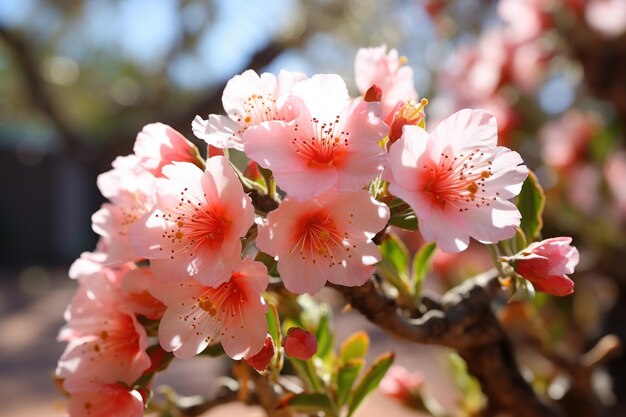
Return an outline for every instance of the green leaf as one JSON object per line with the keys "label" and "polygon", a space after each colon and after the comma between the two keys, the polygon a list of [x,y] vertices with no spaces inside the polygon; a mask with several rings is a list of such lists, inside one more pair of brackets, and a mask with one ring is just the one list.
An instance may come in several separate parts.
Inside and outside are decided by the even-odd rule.
{"label": "green leaf", "polygon": [[516,232],[515,236],[512,240],[514,254],[526,248],[528,244],[525,234],[521,228],[516,228]]}
{"label": "green leaf", "polygon": [[410,212],[411,213],[405,213],[392,216],[389,221],[389,225],[395,226],[402,229],[410,231],[418,231],[418,224],[417,219],[414,213]]}
{"label": "green leaf", "polygon": [[408,250],[402,241],[395,234],[389,234],[386,238],[380,245],[379,248],[382,254],[383,260],[382,262],[386,264],[399,274],[405,273],[407,272],[410,259]]}
{"label": "green leaf", "polygon": [[468,415],[473,415],[484,406],[485,399],[478,380],[469,374],[466,363],[457,353],[452,353],[448,355],[449,363],[453,378],[462,395],[462,400],[460,405],[462,410],[466,411]]}
{"label": "green leaf", "polygon": [[392,352],[388,352],[378,357],[365,373],[358,383],[352,394],[349,404],[348,417],[352,415],[367,396],[377,388],[389,368],[393,362],[394,358],[394,354]]}
{"label": "green leaf", "polygon": [[266,266],[268,270],[268,274],[273,277],[278,277],[279,275],[277,269],[277,261],[271,256],[263,252],[259,251],[255,257],[255,261],[258,261],[262,263]]}
{"label": "green leaf", "polygon": [[382,261],[377,265],[377,269],[382,277],[399,291],[402,296],[406,297],[410,296],[408,271],[410,259],[408,250],[404,244],[397,236],[390,234],[385,239],[379,246],[382,256]]}
{"label": "green leaf", "polygon": [[532,242],[538,239],[543,225],[542,215],[545,203],[545,195],[542,188],[533,172],[529,170],[529,174],[523,185],[520,193],[516,200],[516,204],[522,216],[520,228],[521,227],[526,237],[527,242]]}
{"label": "green leaf", "polygon": [[435,242],[424,244],[415,255],[413,259],[412,268],[413,290],[413,295],[416,300],[420,295],[423,281],[430,268],[431,261],[437,247]]}
{"label": "green leaf", "polygon": [[315,392],[326,392],[326,387],[323,380],[319,374],[312,360],[304,361],[290,357],[287,357],[297,374],[305,384],[307,388],[307,390]]}
{"label": "green leaf", "polygon": [[418,230],[418,223],[414,212],[410,206],[399,198],[394,198],[388,205],[390,209],[390,217],[389,224],[406,230],[413,231]]}
{"label": "green leaf", "polygon": [[339,367],[336,374],[336,402],[338,407],[343,406],[349,399],[352,387],[358,376],[358,375],[364,366],[365,362],[363,358],[356,359],[351,359]]}
{"label": "green leaf", "polygon": [[317,343],[318,348],[316,355],[318,357],[326,364],[332,356],[334,344],[334,337],[331,329],[330,316],[330,312],[328,308],[325,308],[320,318],[316,333]]}
{"label": "green leaf", "polygon": [[339,350],[339,357],[343,363],[347,363],[351,360],[364,358],[369,348],[369,338],[367,334],[363,331],[359,331],[359,332],[352,334],[349,338],[344,341]]}
{"label": "green leaf", "polygon": [[271,170],[261,167],[263,166],[258,165],[258,168],[261,175],[266,186],[268,188],[271,181],[270,180],[274,178],[273,177]]}
{"label": "green leaf", "polygon": [[282,343],[282,335],[278,313],[276,306],[270,302],[266,315],[268,326],[268,332],[272,338],[274,342],[275,347],[279,348]]}
{"label": "green leaf", "polygon": [[592,156],[595,161],[602,163],[610,154],[615,149],[616,143],[616,139],[621,136],[617,123],[613,122],[611,125],[601,130],[591,138],[589,142]]}
{"label": "green leaf", "polygon": [[301,393],[297,394],[287,394],[280,399],[277,405],[278,409],[289,407],[297,411],[307,414],[316,414],[321,411],[325,412],[326,416],[333,417],[337,415],[337,413],[331,400],[326,394],[318,393]]}

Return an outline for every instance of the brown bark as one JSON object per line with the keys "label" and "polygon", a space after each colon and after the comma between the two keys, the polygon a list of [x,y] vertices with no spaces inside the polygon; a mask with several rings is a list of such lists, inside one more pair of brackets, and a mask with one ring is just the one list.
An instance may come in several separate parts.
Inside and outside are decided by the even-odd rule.
{"label": "brown bark", "polygon": [[490,411],[495,412],[505,411],[517,417],[551,417],[559,414],[542,402],[529,384],[520,374],[509,339],[493,312],[491,305],[500,292],[498,278],[482,276],[464,283],[443,296],[441,302],[441,309],[431,309],[418,319],[406,319],[399,311],[394,301],[384,296],[371,280],[361,287],[349,288],[333,285],[346,299],[352,306],[370,320],[395,337],[419,343],[442,345],[456,350],[467,362],[469,372],[478,379],[489,402]]}

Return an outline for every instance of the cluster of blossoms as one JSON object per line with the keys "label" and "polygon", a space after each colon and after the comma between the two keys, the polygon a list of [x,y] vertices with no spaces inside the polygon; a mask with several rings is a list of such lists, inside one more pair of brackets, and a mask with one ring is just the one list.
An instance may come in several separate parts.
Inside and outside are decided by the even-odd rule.
{"label": "cluster of blossoms", "polygon": [[[246,361],[262,372],[275,352],[268,331],[264,294],[270,280],[265,259],[273,259],[285,289],[295,294],[316,294],[327,282],[344,286],[360,286],[372,277],[382,256],[373,237],[385,230],[392,215],[390,206],[400,201],[417,216],[422,236],[447,252],[465,251],[471,238],[490,245],[514,236],[522,215],[510,200],[518,194],[529,172],[517,152],[498,146],[495,116],[484,110],[462,110],[445,119],[429,133],[424,128],[424,100],[418,101],[412,71],[395,52],[382,47],[359,50],[354,68],[361,97],[351,98],[343,78],[333,74],[307,75],[284,71],[277,76],[247,71],[229,81],[222,96],[225,114],[194,119],[193,133],[222,154],[203,159],[196,147],[171,127],[158,123],[146,125],[137,137],[132,155],[116,158],[112,170],[98,177],[98,186],[109,202],[93,215],[93,229],[101,237],[95,252],[83,254],[73,265],[69,274],[80,286],[66,313],[67,324],[59,338],[68,344],[56,371],[70,397],[70,416],[106,416],[114,407],[120,416],[142,416],[148,384],[166,351],[178,358],[189,358],[204,351],[210,344],[220,343],[229,358]],[[551,252],[532,249],[536,256],[519,255],[525,259],[547,259],[546,265],[523,267],[524,259],[513,259],[520,273],[539,283],[543,274],[557,275],[572,272],[573,260],[564,268],[551,268]],[[292,329],[284,340],[284,353],[305,361],[315,353],[315,340],[300,329]],[[245,172],[265,173],[261,179],[247,177],[229,161],[227,154],[239,151],[251,161]],[[252,196],[261,193],[275,205],[270,210],[253,204]]]}

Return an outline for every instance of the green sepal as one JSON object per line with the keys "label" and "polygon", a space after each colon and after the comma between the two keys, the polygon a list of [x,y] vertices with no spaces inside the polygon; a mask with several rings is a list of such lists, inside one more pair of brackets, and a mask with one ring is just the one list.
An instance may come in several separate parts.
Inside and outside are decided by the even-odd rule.
{"label": "green sepal", "polygon": [[533,242],[539,239],[541,230],[543,226],[543,221],[542,216],[545,203],[545,195],[542,188],[533,172],[529,170],[529,175],[523,184],[519,195],[516,200],[516,204],[522,216],[520,227],[523,231],[526,237],[526,242]]}
{"label": "green sepal", "polygon": [[413,292],[414,300],[418,300],[420,296],[423,282],[430,268],[432,258],[437,248],[436,243],[432,242],[424,244],[415,255],[412,264],[412,274]]}

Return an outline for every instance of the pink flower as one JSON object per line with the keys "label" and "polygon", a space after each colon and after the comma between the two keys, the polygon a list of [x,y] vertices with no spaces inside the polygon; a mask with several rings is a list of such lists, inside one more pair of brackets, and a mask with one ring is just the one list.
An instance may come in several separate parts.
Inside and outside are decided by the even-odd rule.
{"label": "pink flower", "polygon": [[107,267],[101,263],[101,253],[92,253],[86,252],[70,266],[69,276],[73,279],[77,279],[79,283],[89,285],[90,281],[105,278],[111,283],[115,298],[114,302],[131,312],[157,321],[165,309],[164,305],[150,294],[148,290],[155,282],[155,277],[148,267],[138,267],[131,262],[117,266],[113,268]]}
{"label": "pink flower", "polygon": [[244,134],[246,154],[262,166],[272,170],[277,184],[290,196],[299,200],[305,200],[331,190],[342,191],[355,191],[362,188],[382,171],[386,156],[383,149],[376,143],[386,135],[387,127],[378,116],[379,103],[358,102],[351,103],[344,81],[337,75],[318,75],[298,83],[292,87],[293,105],[299,115],[293,122],[272,121],[248,128]]}
{"label": "pink flower", "polygon": [[181,282],[155,285],[152,289],[152,293],[167,305],[167,309],[161,321],[158,333],[161,346],[165,351],[172,351],[177,358],[189,358],[203,351],[209,344],[220,340],[226,353],[233,359],[247,358],[257,353],[263,348],[268,329],[265,314],[267,308],[262,295],[268,284],[267,268],[261,262],[254,262],[246,258],[236,268],[229,281],[214,288],[203,285],[192,279]]}
{"label": "pink flower", "polygon": [[613,198],[614,205],[618,215],[621,217],[626,217],[626,151],[621,150],[614,152],[608,156],[604,166],[604,174],[606,182]]}
{"label": "pink flower", "polygon": [[443,71],[439,79],[440,88],[444,91],[449,91],[462,103],[484,100],[494,95],[502,82],[503,72],[507,60],[508,52],[502,30],[493,29],[484,33],[476,43],[469,44],[458,50],[453,56],[451,61],[447,66],[447,71]]}
{"label": "pink flower", "polygon": [[270,73],[264,73],[259,76],[254,70],[248,70],[243,73],[232,78],[227,84],[223,92],[222,103],[227,116],[217,115],[212,114],[205,120],[198,116],[193,120],[192,127],[195,135],[204,140],[210,145],[220,148],[232,148],[243,151],[244,144],[242,134],[248,127],[257,125],[264,121],[281,120],[291,121],[295,115],[286,101],[288,95],[293,84],[301,80],[306,79],[306,75],[298,72],[280,71],[278,78]]}
{"label": "pink flower", "polygon": [[550,50],[541,39],[536,39],[519,45],[512,50],[510,54],[510,62],[509,67],[510,77],[521,90],[530,95],[535,93],[543,81],[547,72],[547,66],[552,52]]}
{"label": "pink flower", "polygon": [[541,154],[542,158],[546,164],[553,168],[563,170],[571,167],[582,159],[593,136],[599,129],[600,123],[596,116],[592,114],[588,114],[575,110],[568,110],[558,118],[547,123],[539,130],[539,142],[541,146]]}
{"label": "pink flower", "polygon": [[417,394],[417,391],[422,387],[424,380],[421,374],[414,372],[409,372],[405,367],[398,365],[393,365],[387,372],[379,385],[379,389],[382,394],[388,397],[393,398],[408,403],[412,401]]}
{"label": "pink flower", "polygon": [[98,186],[104,196],[109,199],[112,203],[104,203],[101,209],[92,215],[92,229],[101,236],[100,244],[104,249],[102,263],[106,265],[114,265],[142,259],[134,251],[130,245],[129,234],[130,226],[152,208],[155,202],[153,187],[155,177],[149,172],[140,167],[138,159],[133,154],[125,157],[118,157],[113,163],[113,169],[98,176]]}
{"label": "pink flower", "polygon": [[380,261],[381,256],[376,246],[370,239],[385,226],[390,214],[387,206],[374,200],[367,191],[358,191],[349,193],[325,194],[315,199],[303,202],[286,198],[277,209],[268,214],[266,224],[261,226],[256,242],[258,249],[278,258],[278,270],[287,289],[294,293],[316,293],[325,285],[326,281],[345,286],[359,286],[366,282],[374,271],[374,264]]}
{"label": "pink flower", "polygon": [[68,417],[144,417],[144,405],[142,397],[138,391],[134,390],[130,391],[121,384],[114,384],[92,383],[72,389],[68,407]]}
{"label": "pink flower", "polygon": [[467,248],[470,236],[484,243],[495,243],[501,240],[511,238],[520,222],[521,215],[514,204],[507,200],[518,194],[528,172],[518,153],[503,147],[497,147],[497,130],[495,118],[488,111],[464,109],[454,114],[439,124],[431,134],[418,127],[406,126],[403,131],[403,137],[390,147],[390,167],[385,174],[390,184],[389,191],[402,199],[412,207],[419,221],[420,232],[427,241],[435,241],[441,250],[448,252],[458,252]]}
{"label": "pink flower", "polygon": [[150,265],[157,278],[174,281],[179,281],[191,276],[203,284],[216,286],[229,280],[233,267],[240,261],[241,245],[240,237],[244,236],[253,223],[253,209],[249,197],[245,195],[239,179],[224,157],[216,156],[207,161],[205,173],[191,163],[174,163],[163,168],[164,177],[156,180],[157,205],[130,228],[131,243],[137,254],[151,261]]}
{"label": "pink flower", "polygon": [[411,99],[417,100],[418,95],[414,85],[414,77],[412,68],[404,64],[407,59],[400,57],[396,49],[392,49],[387,54],[387,48],[384,44],[383,46],[371,48],[360,48],[356,53],[354,66],[355,72],[355,81],[361,94],[365,94],[368,89],[374,84],[378,85],[382,90],[382,114],[386,117],[394,108],[399,101],[405,102]]}
{"label": "pink flower", "polygon": [[504,21],[507,25],[506,33],[515,43],[523,43],[539,36],[544,28],[548,26],[548,22],[549,15],[547,11],[551,6],[552,1],[540,0],[503,0],[498,3],[497,9],[498,14]]}
{"label": "pink flower", "polygon": [[162,176],[161,170],[165,165],[169,165],[173,162],[189,162],[200,166],[201,162],[199,152],[196,146],[188,140],[176,130],[169,126],[161,123],[153,123],[145,126],[137,136],[133,150],[137,158],[139,165],[157,177]]}
{"label": "pink flower", "polygon": [[300,328],[293,327],[289,329],[283,341],[283,346],[286,354],[291,357],[301,360],[309,360],[317,351],[317,339],[313,334]]}
{"label": "pink flower", "polygon": [[67,325],[60,331],[59,340],[69,342],[58,363],[56,371],[57,376],[64,379],[64,385],[68,391],[94,381],[98,381],[108,384],[119,382],[131,384],[150,366],[150,360],[145,351],[147,347],[147,337],[145,331],[132,313],[124,308],[111,282],[102,274],[90,276],[88,280],[81,281],[81,285],[65,314]]}
{"label": "pink flower", "polygon": [[590,216],[596,215],[602,206],[602,195],[600,191],[602,184],[602,174],[596,165],[589,163],[579,163],[570,166],[564,179],[567,199],[577,209]]}
{"label": "pink flower", "polygon": [[157,283],[156,279],[150,268],[144,267],[134,267],[119,277],[119,291],[123,299],[126,306],[136,314],[140,315],[152,320],[159,320],[165,311],[165,305],[150,293],[150,288]]}
{"label": "pink flower", "polygon": [[614,38],[619,36],[626,31],[626,3],[622,0],[590,0],[586,2],[585,13],[585,17],[589,26],[607,38]]}
{"label": "pink flower", "polygon": [[574,289],[574,283],[566,274],[572,274],[579,261],[579,254],[577,249],[570,245],[573,239],[569,237],[556,237],[533,243],[514,258],[515,271],[526,279],[532,282],[534,287],[539,291],[559,296],[564,296],[572,293]]}

